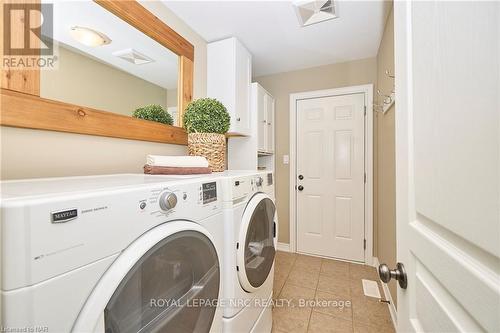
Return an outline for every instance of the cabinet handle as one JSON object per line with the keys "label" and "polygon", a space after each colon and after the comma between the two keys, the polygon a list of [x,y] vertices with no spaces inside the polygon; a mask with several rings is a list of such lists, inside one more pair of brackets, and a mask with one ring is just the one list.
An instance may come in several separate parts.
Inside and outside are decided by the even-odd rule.
{"label": "cabinet handle", "polygon": [[264,120],[261,122],[265,123],[268,121]]}

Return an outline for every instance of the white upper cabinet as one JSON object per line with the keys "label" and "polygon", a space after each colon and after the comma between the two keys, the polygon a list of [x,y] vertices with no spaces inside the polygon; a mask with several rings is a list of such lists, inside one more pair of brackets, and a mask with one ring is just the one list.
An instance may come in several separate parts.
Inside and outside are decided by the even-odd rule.
{"label": "white upper cabinet", "polygon": [[274,114],[275,100],[271,95],[267,94],[265,95],[266,103],[266,108],[265,112],[266,116],[266,127],[267,125],[266,133],[267,131],[266,140],[266,151],[269,153],[274,153],[274,137],[275,133],[274,118]]}
{"label": "white upper cabinet", "polygon": [[235,37],[215,42],[209,43],[207,47],[207,93],[208,97],[215,98],[224,104],[228,111],[231,117],[231,125],[228,133],[248,136],[251,135],[250,100],[251,78],[252,74],[251,55],[247,50]]}
{"label": "white upper cabinet", "polygon": [[252,92],[253,96],[252,97],[255,104],[255,108],[251,111],[257,114],[257,125],[258,151],[263,152],[267,150],[266,141],[267,129],[266,104],[266,96],[265,92],[261,86],[254,82]]}
{"label": "white upper cabinet", "polygon": [[258,143],[257,145],[259,153],[270,154],[274,153],[274,108],[275,102],[273,97],[261,86],[257,83],[253,83],[252,95],[254,108],[252,112],[257,115],[257,133]]}

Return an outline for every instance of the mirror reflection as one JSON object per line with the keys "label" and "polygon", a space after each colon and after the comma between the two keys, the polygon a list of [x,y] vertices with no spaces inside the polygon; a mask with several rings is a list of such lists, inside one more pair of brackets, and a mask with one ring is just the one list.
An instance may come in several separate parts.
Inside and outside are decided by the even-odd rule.
{"label": "mirror reflection", "polygon": [[40,96],[46,98],[106,111],[166,123],[178,124],[177,113],[178,56],[157,42],[92,1],[65,1],[53,3],[54,27],[52,36],[44,36],[48,42],[54,42],[59,55],[55,70],[40,71]]}

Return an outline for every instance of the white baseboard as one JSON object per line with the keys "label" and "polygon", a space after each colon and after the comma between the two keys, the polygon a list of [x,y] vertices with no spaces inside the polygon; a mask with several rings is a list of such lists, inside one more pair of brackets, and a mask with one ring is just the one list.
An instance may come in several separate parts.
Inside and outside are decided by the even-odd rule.
{"label": "white baseboard", "polygon": [[278,242],[277,245],[277,250],[280,251],[286,252],[290,252],[290,244],[286,243],[282,243]]}
{"label": "white baseboard", "polygon": [[[385,283],[381,281],[382,289],[383,287],[384,296],[386,300],[390,301],[390,304],[388,304],[391,317],[395,330],[397,330],[397,311],[393,300],[389,289],[386,283]],[[373,257],[373,265],[377,270],[380,263],[377,257]]]}

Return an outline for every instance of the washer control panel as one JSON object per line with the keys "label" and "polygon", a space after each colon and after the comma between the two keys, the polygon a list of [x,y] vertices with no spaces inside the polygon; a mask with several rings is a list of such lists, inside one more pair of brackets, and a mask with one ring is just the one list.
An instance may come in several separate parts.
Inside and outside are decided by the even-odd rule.
{"label": "washer control panel", "polygon": [[167,216],[170,218],[183,218],[194,219],[199,214],[206,214],[208,211],[213,212],[221,209],[219,201],[220,193],[218,193],[218,187],[220,187],[220,182],[216,181],[208,181],[204,182],[196,182],[180,184],[181,185],[174,184],[167,186],[158,187],[148,190],[148,194],[147,198],[141,198],[138,203],[138,210],[143,214],[148,214],[160,218]]}
{"label": "washer control panel", "polygon": [[175,193],[171,192],[165,192],[160,195],[159,203],[160,207],[163,211],[169,211],[169,210],[174,208],[177,204],[177,196]]}

